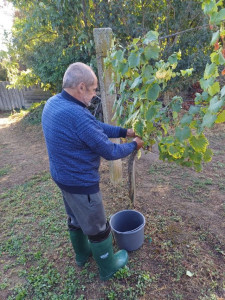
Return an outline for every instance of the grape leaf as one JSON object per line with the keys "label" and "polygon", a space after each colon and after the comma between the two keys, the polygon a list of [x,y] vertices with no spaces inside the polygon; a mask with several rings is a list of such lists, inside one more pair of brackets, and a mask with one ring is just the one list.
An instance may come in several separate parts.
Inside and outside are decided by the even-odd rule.
{"label": "grape leaf", "polygon": [[143,44],[148,44],[154,41],[157,41],[158,39],[159,33],[155,31],[149,31],[146,35],[145,40],[144,38]]}
{"label": "grape leaf", "polygon": [[208,112],[204,115],[202,125],[202,128],[206,127],[210,128],[214,124],[216,119],[217,119],[217,115],[210,113],[212,112]]}
{"label": "grape leaf", "polygon": [[223,110],[217,117],[216,121],[214,122],[217,123],[221,123],[225,122],[225,110]]}
{"label": "grape leaf", "polygon": [[218,96],[214,96],[210,101],[209,111],[213,113],[217,113],[224,104],[224,100],[222,99],[218,101]]}
{"label": "grape leaf", "polygon": [[148,109],[146,113],[146,120],[148,121],[152,119],[155,115],[157,112],[156,108],[153,106],[152,106],[149,108]]}
{"label": "grape leaf", "polygon": [[159,94],[159,93],[161,90],[160,86],[158,85],[160,84],[155,83],[154,85],[149,87],[147,91],[147,98],[150,100],[154,101],[158,98]]}
{"label": "grape leaf", "polygon": [[220,91],[220,87],[219,82],[215,82],[214,84],[209,87],[208,91],[211,96],[213,96]]}
{"label": "grape leaf", "polygon": [[218,29],[218,31],[213,33],[212,39],[210,44],[213,45],[219,40],[220,35],[220,31]]}
{"label": "grape leaf", "polygon": [[140,54],[135,54],[137,53],[133,52],[129,55],[128,60],[128,61],[130,68],[131,68],[139,66],[140,62]]}
{"label": "grape leaf", "polygon": [[182,141],[189,138],[191,134],[191,131],[189,127],[187,126],[183,127],[185,128],[176,128],[176,132],[175,135],[180,141]]}
{"label": "grape leaf", "polygon": [[203,135],[205,134],[202,134],[198,136],[197,137],[193,136],[189,139],[190,143],[190,144],[196,152],[205,152],[209,143],[205,136]]}
{"label": "grape leaf", "polygon": [[133,130],[135,131],[136,135],[141,136],[143,135],[144,123],[143,121],[137,120],[133,125]]}
{"label": "grape leaf", "polygon": [[131,89],[133,89],[139,85],[142,81],[142,79],[140,75],[139,77],[135,78],[135,79],[130,88]]}

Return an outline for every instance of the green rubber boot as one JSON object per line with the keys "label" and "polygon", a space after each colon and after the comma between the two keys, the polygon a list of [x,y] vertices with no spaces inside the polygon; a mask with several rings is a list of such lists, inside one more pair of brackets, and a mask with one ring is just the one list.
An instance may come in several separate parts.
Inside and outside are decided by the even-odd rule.
{"label": "green rubber boot", "polygon": [[78,229],[74,231],[70,230],[69,232],[72,245],[76,255],[76,262],[78,266],[83,266],[87,261],[90,255],[91,256],[92,255],[90,245],[90,243],[87,237],[83,232],[81,229]]}
{"label": "green rubber boot", "polygon": [[121,250],[115,253],[114,255],[113,251],[112,240],[112,235],[110,232],[110,235],[103,241],[94,243],[92,242],[90,243],[93,256],[98,266],[101,280],[107,280],[112,277],[114,273],[116,273],[119,269],[124,267],[127,263],[128,259],[128,254],[126,250]]}

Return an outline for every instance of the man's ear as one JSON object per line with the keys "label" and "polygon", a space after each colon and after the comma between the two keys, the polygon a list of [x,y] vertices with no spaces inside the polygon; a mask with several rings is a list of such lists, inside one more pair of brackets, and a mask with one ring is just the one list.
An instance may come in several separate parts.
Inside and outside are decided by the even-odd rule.
{"label": "man's ear", "polygon": [[82,81],[78,86],[80,92],[84,92],[85,90],[85,85]]}

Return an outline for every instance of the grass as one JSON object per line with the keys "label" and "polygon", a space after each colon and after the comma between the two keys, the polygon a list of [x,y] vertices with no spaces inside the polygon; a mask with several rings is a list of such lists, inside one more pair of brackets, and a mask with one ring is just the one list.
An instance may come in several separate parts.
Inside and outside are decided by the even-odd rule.
{"label": "grass", "polygon": [[21,122],[19,123],[23,126],[38,125],[41,123],[41,117],[44,106],[46,102],[47,101],[40,101],[42,102],[35,103],[31,105],[28,109],[18,109],[11,111],[10,116],[9,113],[6,114],[6,118],[9,115],[9,120],[11,120],[15,122]]}
{"label": "grass", "polygon": [[25,125],[37,125],[41,123],[41,118],[43,109],[46,102],[47,101],[43,101],[41,102],[32,104],[32,105],[28,110],[28,112],[23,119],[24,126]]}
{"label": "grass", "polygon": [[9,165],[5,166],[4,167],[0,169],[0,177],[7,175],[10,171],[11,170],[11,166]]}
{"label": "grass", "polygon": [[[68,233],[66,229],[66,220],[59,190],[52,182],[48,173],[37,175],[27,182],[2,193],[0,202],[2,222],[0,232],[1,236],[0,251],[0,264],[1,268],[0,293],[5,292],[7,300],[18,299],[126,299],[158,299],[156,298],[145,298],[145,294],[150,296],[163,292],[161,282],[170,281],[174,290],[170,291],[167,299],[186,299],[184,292],[177,287],[184,281],[195,281],[207,279],[207,285],[200,281],[202,299],[212,300],[221,283],[221,270],[217,269],[214,260],[215,253],[221,257],[223,252],[219,245],[209,253],[203,249],[210,239],[210,234],[199,229],[195,237],[190,242],[185,240],[181,244],[176,242],[176,236],[180,234],[178,225],[183,226],[184,222],[182,218],[173,211],[168,211],[167,215],[147,214],[146,237],[146,245],[150,247],[151,258],[148,256],[143,259],[141,250],[130,256],[129,266],[119,271],[114,278],[105,283],[99,281],[97,268],[91,259],[81,270],[76,267],[72,248],[69,242]],[[205,187],[212,182],[202,178],[201,185]],[[146,262],[157,266],[148,269],[144,267]],[[194,276],[188,280],[187,271],[191,272]],[[203,253],[207,257],[201,262]],[[150,236],[155,243],[152,245]]]}
{"label": "grass", "polygon": [[[2,291],[7,291],[7,299],[87,299],[85,295],[89,285],[98,280],[98,273],[96,267],[87,263],[84,269],[78,270],[74,262],[74,254],[71,247],[66,229],[66,220],[60,192],[52,182],[48,173],[46,173],[34,177],[34,178],[22,185],[17,186],[1,194],[0,200],[2,225],[0,231],[1,236],[0,251],[0,264],[2,272],[0,283],[0,296]],[[111,299],[119,299],[116,297],[129,297],[126,299],[134,299],[144,293],[144,289],[152,280],[148,272],[138,271],[130,271],[127,267],[117,272],[116,280],[111,282],[109,289],[104,289],[100,293],[101,297]],[[132,287],[128,285],[130,279],[133,283]],[[75,294],[80,296],[74,298]],[[124,281],[128,282],[124,285]]]}

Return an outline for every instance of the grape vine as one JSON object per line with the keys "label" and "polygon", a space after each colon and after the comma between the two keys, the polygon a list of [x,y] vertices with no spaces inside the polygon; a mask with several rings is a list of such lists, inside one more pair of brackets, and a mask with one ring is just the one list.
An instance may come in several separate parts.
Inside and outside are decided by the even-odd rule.
{"label": "grape vine", "polygon": [[165,105],[160,100],[160,96],[163,92],[172,78],[191,76],[193,70],[189,69],[177,71],[178,62],[181,58],[181,52],[174,53],[165,60],[160,59],[163,50],[160,48],[158,31],[149,31],[144,37],[136,38],[125,48],[121,47],[118,42],[111,49],[108,56],[105,60],[105,67],[111,67],[114,75],[111,90],[117,90],[118,98],[114,104],[114,118],[120,126],[128,127],[132,127],[136,133],[144,140],[144,149],[151,149],[153,144],[158,143],[159,157],[162,160],[173,161],[183,166],[194,167],[196,171],[201,171],[202,167],[202,163],[210,161],[213,155],[212,151],[209,147],[209,142],[204,134],[205,128],[211,128],[214,123],[220,123],[225,121],[225,87],[221,87],[218,79],[220,74],[225,75],[225,31],[224,27],[225,13],[223,6],[223,1],[207,0],[202,2],[202,8],[204,12],[209,18],[209,24],[212,31],[212,37],[211,42],[212,52],[210,56],[211,62],[206,64],[205,70],[200,82],[202,93],[197,93],[194,101],[196,105],[191,105],[189,111],[184,113],[182,109],[182,104],[183,100],[179,95],[172,98],[169,104]]}

